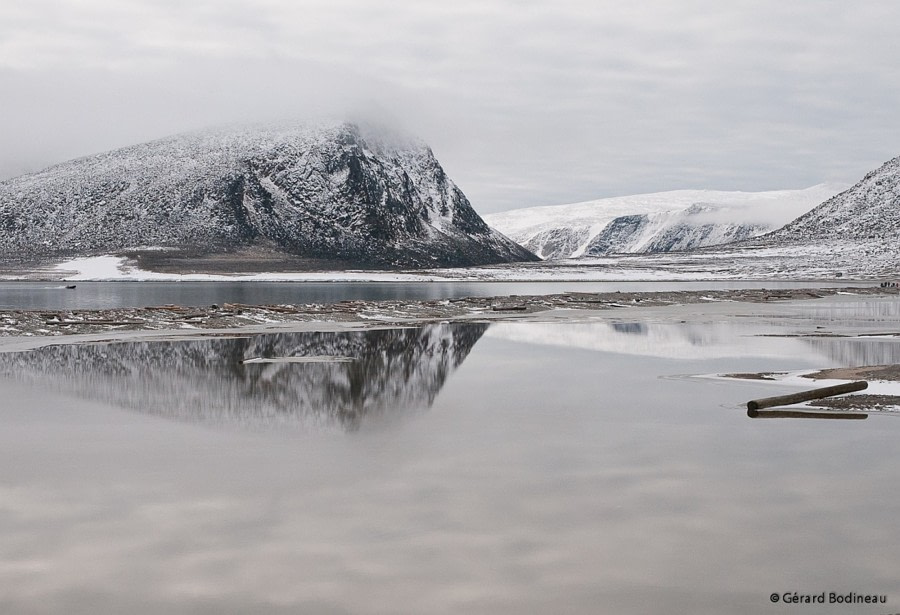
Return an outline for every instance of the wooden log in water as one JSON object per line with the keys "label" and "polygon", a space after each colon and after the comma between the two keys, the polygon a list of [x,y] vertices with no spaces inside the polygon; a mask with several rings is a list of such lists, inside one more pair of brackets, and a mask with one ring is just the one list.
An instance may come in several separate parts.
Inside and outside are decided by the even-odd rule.
{"label": "wooden log in water", "polygon": [[868,415],[864,413],[851,413],[817,412],[793,411],[783,410],[748,410],[747,415],[751,418],[755,419],[774,418],[826,419],[835,420],[860,420],[867,419]]}
{"label": "wooden log in water", "polygon": [[869,386],[865,380],[848,383],[815,389],[792,394],[752,400],[747,403],[748,410],[758,410],[770,407],[781,406],[828,397],[863,390]]}
{"label": "wooden log in water", "polygon": [[527,311],[527,306],[525,305],[492,305],[492,311]]}

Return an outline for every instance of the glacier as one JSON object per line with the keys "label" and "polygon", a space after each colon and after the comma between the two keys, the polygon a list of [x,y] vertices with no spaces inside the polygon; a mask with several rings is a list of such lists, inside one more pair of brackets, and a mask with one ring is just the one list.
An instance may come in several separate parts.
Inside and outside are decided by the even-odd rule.
{"label": "glacier", "polygon": [[845,184],[823,183],[806,189],[753,192],[698,190],[682,190],[608,198],[572,204],[526,208],[485,215],[485,220],[492,226],[544,259],[551,260],[622,254],[673,252],[729,243],[757,236],[776,229],[846,188]]}

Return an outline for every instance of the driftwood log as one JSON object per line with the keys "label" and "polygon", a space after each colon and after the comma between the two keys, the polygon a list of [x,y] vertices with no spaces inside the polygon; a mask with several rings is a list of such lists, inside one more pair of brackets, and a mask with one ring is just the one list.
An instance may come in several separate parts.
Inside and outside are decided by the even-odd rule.
{"label": "driftwood log", "polygon": [[858,391],[866,389],[869,384],[865,381],[854,382],[809,390],[787,395],[752,400],[747,403],[748,410],[753,411],[776,406],[781,406],[834,396],[836,395]]}
{"label": "driftwood log", "polygon": [[813,419],[848,420],[865,420],[869,415],[862,413],[840,413],[818,412],[795,411],[781,410],[748,410],[747,415],[751,418],[757,419],[772,418],[790,418]]}

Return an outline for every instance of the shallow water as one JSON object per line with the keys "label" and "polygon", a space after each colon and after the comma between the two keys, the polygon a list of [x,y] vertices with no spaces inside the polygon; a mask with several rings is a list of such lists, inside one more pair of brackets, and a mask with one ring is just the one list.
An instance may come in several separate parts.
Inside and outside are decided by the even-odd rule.
{"label": "shallow water", "polygon": [[880,323],[890,326],[900,322],[900,300],[896,297],[857,297],[849,295],[838,295],[828,299],[798,304],[795,309],[804,317],[821,321],[832,326],[836,325],[853,327],[863,324],[869,325]]}
{"label": "shallow water", "polygon": [[[886,606],[815,606],[816,613],[900,611],[900,556],[895,548],[900,496],[894,488],[900,475],[897,416],[871,416],[863,421],[750,420],[742,403],[785,390],[773,383],[695,378],[691,374],[819,368],[856,361],[845,340],[756,337],[783,330],[784,325],[671,323],[629,320],[616,323],[444,325],[399,330],[285,334],[180,342],[60,346],[0,356],[3,401],[0,407],[0,612],[265,613],[761,613],[804,608],[770,603],[770,594],[833,592],[887,594]],[[352,356],[353,362],[241,365],[247,357]]]}
{"label": "shallow water", "polygon": [[[328,303],[346,300],[434,300],[475,296],[502,296],[575,292],[705,290],[712,289],[821,287],[823,282],[753,281],[640,282],[330,282],[78,282],[75,289],[67,289],[64,282],[0,282],[0,309],[101,309],[172,304],[190,306],[205,306],[224,303],[271,304]],[[859,284],[872,286],[871,282],[840,282],[828,285],[839,286]]]}

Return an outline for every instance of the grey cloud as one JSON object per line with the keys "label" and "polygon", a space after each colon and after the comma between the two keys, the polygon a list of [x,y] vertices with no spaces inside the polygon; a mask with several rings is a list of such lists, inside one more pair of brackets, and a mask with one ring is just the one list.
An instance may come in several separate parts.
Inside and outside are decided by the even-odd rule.
{"label": "grey cloud", "polygon": [[803,187],[824,181],[851,181],[898,152],[895,110],[900,102],[900,70],[893,26],[900,21],[900,5],[887,0],[856,5],[838,2],[671,3],[567,2],[461,1],[451,4],[348,0],[177,2],[64,3],[45,0],[0,10],[0,134],[0,178],[73,156],[217,122],[309,113],[314,108],[336,111],[374,101],[427,140],[480,212],[676,188],[767,189]]}

